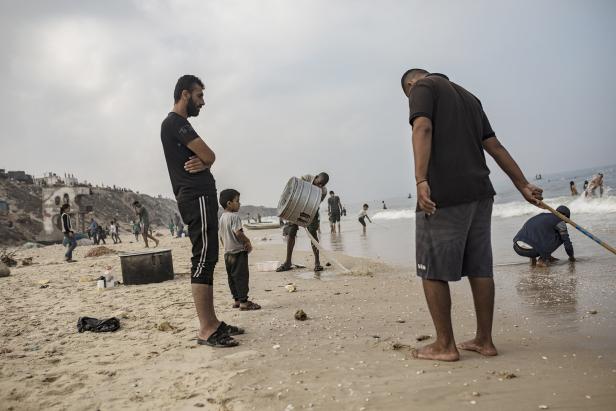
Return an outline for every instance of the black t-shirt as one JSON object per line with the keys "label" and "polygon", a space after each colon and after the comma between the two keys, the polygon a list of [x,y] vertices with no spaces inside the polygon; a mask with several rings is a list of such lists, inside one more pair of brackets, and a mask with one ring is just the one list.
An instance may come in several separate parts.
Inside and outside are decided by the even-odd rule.
{"label": "black t-shirt", "polygon": [[486,164],[482,141],[495,135],[478,99],[472,94],[460,86],[448,80],[445,75],[431,74],[416,82],[410,93],[409,101],[411,126],[417,117],[427,117],[431,119],[433,129],[431,151],[427,176],[432,198],[438,208],[446,207],[492,197],[496,195],[489,178],[490,171]]}
{"label": "black t-shirt", "polygon": [[199,137],[186,118],[185,118],[171,111],[162,123],[161,128],[161,139],[174,194],[178,203],[180,203],[191,200],[203,195],[207,195],[216,197],[216,188],[215,181],[209,169],[207,169],[201,172],[192,174],[184,170],[184,164],[191,156],[195,155],[186,145],[193,140]]}

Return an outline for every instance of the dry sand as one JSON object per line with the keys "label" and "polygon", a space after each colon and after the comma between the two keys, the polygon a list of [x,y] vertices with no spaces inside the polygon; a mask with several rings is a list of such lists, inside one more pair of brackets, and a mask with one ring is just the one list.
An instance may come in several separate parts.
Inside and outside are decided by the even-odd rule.
{"label": "dry sand", "polygon": [[[616,409],[616,346],[598,350],[567,337],[566,333],[533,317],[521,317],[517,311],[504,310],[497,300],[494,337],[501,355],[489,359],[464,351],[458,363],[440,363],[410,359],[409,348],[434,340],[416,342],[417,337],[434,333],[419,282],[412,273],[369,260],[336,255],[354,274],[339,275],[332,266],[316,280],[311,272],[251,272],[251,298],[263,306],[262,311],[242,312],[232,308],[223,264],[218,265],[215,276],[216,309],[221,319],[247,329],[238,348],[216,349],[196,345],[194,338],[197,324],[189,286],[189,239],[171,239],[165,231],[160,247],[173,249],[175,281],[98,291],[94,280],[111,264],[115,276],[121,276],[118,255],[84,258],[93,246],[77,247],[74,264],[62,263],[63,247],[55,246],[18,251],[17,259],[33,257],[34,266],[13,267],[11,276],[0,280],[0,409],[30,410],[51,409],[86,410],[157,409],[268,410],[316,409],[341,410],[473,409],[532,410],[544,405],[552,409]],[[474,329],[472,302],[466,282],[453,286],[454,326],[458,340],[471,337]],[[103,318],[118,316],[122,328],[115,333],[77,333],[76,323],[79,316]],[[278,234],[271,232],[249,232],[255,246],[249,262],[283,259],[284,248],[257,239]],[[106,245],[116,251],[141,250],[142,244],[130,243],[126,235],[122,245]],[[600,313],[579,321],[601,321],[614,325],[614,314]],[[311,254],[297,251],[295,262],[311,266]],[[296,321],[294,313],[303,308],[309,319]],[[497,267],[497,272],[513,275],[516,267]],[[285,286],[293,282],[298,291],[289,293]]]}

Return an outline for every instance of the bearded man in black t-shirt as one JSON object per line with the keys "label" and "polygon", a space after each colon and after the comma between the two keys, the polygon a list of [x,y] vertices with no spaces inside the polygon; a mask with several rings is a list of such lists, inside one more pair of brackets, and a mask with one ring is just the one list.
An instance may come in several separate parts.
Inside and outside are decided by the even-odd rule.
{"label": "bearded man in black t-shirt", "polygon": [[497,139],[479,99],[444,75],[413,68],[404,73],[401,81],[403,90],[409,101],[417,192],[416,235],[416,253],[417,275],[421,277],[427,302],[436,330],[436,341],[415,351],[415,358],[448,361],[455,361],[459,359],[451,322],[451,299],[448,281],[458,281],[464,276],[469,278],[475,305],[477,330],[475,338],[460,344],[458,348],[474,351],[487,356],[497,355],[492,339],[492,324],[494,305],[494,289],[491,241],[491,219],[494,190],[490,181],[484,151],[488,152],[506,173],[526,200],[535,205],[540,205],[542,190],[529,183],[516,163]]}
{"label": "bearded man in black t-shirt", "polygon": [[177,82],[174,92],[174,107],[161,124],[161,140],[172,185],[182,219],[188,226],[188,232],[192,246],[191,289],[200,325],[197,337],[198,343],[215,347],[229,347],[239,345],[231,336],[244,333],[243,329],[218,321],[213,304],[213,272],[218,259],[218,205],[215,181],[210,169],[216,159],[215,154],[188,122],[187,118],[197,116],[204,105],[204,85],[198,77],[191,75],[184,75]]}

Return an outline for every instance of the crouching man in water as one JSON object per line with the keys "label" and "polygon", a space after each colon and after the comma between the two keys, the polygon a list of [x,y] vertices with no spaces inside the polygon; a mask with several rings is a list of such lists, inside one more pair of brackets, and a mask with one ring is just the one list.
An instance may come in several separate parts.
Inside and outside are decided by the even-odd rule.
{"label": "crouching man in water", "polygon": [[[513,248],[516,253],[521,256],[530,258],[531,264],[545,267],[551,262],[558,260],[551,255],[554,251],[564,244],[565,251],[569,257],[569,261],[574,262],[574,251],[565,222],[561,220],[555,215],[551,213],[542,213],[531,218],[527,221],[513,239]],[[570,211],[566,206],[560,205],[556,210],[570,219]]]}

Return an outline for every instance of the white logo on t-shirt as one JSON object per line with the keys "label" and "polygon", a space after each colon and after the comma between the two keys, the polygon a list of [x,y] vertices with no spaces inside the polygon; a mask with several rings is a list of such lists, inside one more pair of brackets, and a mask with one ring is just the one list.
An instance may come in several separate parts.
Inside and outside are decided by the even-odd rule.
{"label": "white logo on t-shirt", "polygon": [[417,267],[420,270],[424,270],[424,271],[426,270],[426,266],[423,264],[419,264],[418,262]]}

